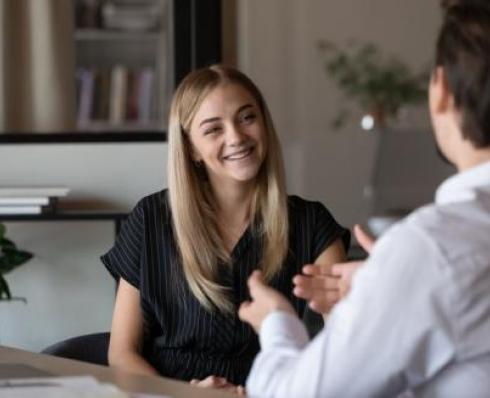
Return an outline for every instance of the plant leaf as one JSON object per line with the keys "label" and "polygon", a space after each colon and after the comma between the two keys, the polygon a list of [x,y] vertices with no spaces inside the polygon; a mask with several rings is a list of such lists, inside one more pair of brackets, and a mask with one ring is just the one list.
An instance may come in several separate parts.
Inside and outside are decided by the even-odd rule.
{"label": "plant leaf", "polygon": [[33,256],[30,252],[14,249],[9,248],[4,250],[3,253],[4,254],[0,259],[0,274],[5,274],[9,272],[30,260]]}
{"label": "plant leaf", "polygon": [[0,276],[0,300],[5,299],[10,300],[12,296],[7,282],[5,278],[1,275]]}
{"label": "plant leaf", "polygon": [[7,248],[11,248],[15,249],[16,247],[16,245],[10,240],[6,238],[2,238],[1,240],[0,238],[0,248],[4,249]]}

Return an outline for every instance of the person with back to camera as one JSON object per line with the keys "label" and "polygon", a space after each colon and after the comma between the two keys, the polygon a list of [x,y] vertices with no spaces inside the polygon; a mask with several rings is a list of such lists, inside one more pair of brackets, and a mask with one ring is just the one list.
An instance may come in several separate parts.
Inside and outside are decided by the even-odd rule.
{"label": "person with back to camera", "polygon": [[[333,309],[323,330],[309,343],[303,327],[282,295],[264,284],[260,272],[256,271],[249,280],[252,301],[243,303],[239,312],[241,318],[251,324],[260,334],[261,349],[246,384],[249,395],[260,397],[390,397],[397,396],[479,398],[490,396],[490,5],[488,1],[460,0],[443,3],[445,13],[436,48],[436,61],[429,87],[429,108],[437,144],[441,152],[459,171],[437,189],[435,203],[421,208],[386,232],[373,246],[369,258],[355,273],[350,291]],[[322,265],[314,271],[294,278],[299,295],[313,302],[321,300]],[[336,264],[331,271],[346,283],[357,264]],[[361,230],[357,229],[360,241],[371,244]]]}
{"label": "person with back to camera", "polygon": [[[268,283],[290,299],[295,312],[301,316],[306,308],[306,303],[292,294],[292,279],[305,263],[331,264],[344,260],[350,236],[348,231],[340,227],[323,205],[286,195],[280,146],[266,103],[256,86],[242,72],[222,66],[212,66],[191,73],[181,82],[174,95],[170,112],[168,154],[168,189],[143,198],[129,215],[112,249],[101,260],[114,277],[120,280],[114,311],[109,351],[109,365],[140,373],[165,376],[190,381],[196,385],[228,389],[240,393],[253,360],[259,349],[258,340],[252,328],[239,320],[237,313],[240,303],[248,298],[247,279],[254,270],[260,269]],[[334,286],[329,299],[330,306],[338,299]]]}

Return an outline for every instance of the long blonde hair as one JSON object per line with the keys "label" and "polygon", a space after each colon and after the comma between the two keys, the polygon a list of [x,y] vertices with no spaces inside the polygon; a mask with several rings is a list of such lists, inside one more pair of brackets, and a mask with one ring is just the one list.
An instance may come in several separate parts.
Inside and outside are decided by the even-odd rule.
{"label": "long blonde hair", "polygon": [[215,65],[189,73],[179,85],[174,95],[171,106],[168,134],[168,185],[173,227],[185,278],[191,291],[200,303],[208,310],[218,309],[226,313],[234,311],[233,305],[227,295],[227,289],[218,283],[219,264],[230,264],[230,258],[218,230],[216,214],[211,201],[212,195],[209,184],[203,174],[192,160],[189,136],[191,124],[196,113],[206,96],[220,84],[229,83],[240,85],[250,93],[257,103],[262,114],[266,135],[266,155],[257,176],[257,182],[251,205],[250,214],[254,231],[261,237],[263,250],[259,266],[268,281],[280,270],[287,255],[288,245],[288,215],[283,162],[279,141],[269,111],[261,93],[252,81],[238,70],[220,65]]}

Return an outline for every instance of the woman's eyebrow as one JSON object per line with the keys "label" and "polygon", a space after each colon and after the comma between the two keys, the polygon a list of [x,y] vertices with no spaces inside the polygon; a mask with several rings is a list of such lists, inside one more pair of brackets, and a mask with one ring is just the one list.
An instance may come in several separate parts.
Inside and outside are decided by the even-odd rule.
{"label": "woman's eyebrow", "polygon": [[[221,118],[219,117],[211,117],[213,118],[208,118],[201,121],[199,125],[200,128],[203,124],[214,122],[221,120]],[[246,109],[251,108],[253,108],[253,105],[250,103],[243,105],[238,109],[236,113],[239,113]]]}
{"label": "woman's eyebrow", "polygon": [[199,126],[200,128],[203,124],[213,122],[218,121],[222,118],[218,117],[211,117],[213,118],[204,119],[204,120],[200,122]]}
{"label": "woman's eyebrow", "polygon": [[237,113],[239,113],[244,110],[249,108],[253,108],[253,105],[249,103],[247,104],[246,104],[240,107],[237,111]]}

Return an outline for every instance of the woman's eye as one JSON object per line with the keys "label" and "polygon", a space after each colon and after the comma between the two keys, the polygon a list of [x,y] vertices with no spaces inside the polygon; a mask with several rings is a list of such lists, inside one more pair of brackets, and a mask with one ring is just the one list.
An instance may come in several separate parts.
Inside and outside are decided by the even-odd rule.
{"label": "woman's eye", "polygon": [[249,123],[253,122],[256,118],[256,115],[253,113],[249,113],[245,114],[240,117],[240,121],[244,123]]}
{"label": "woman's eye", "polygon": [[212,127],[204,131],[204,135],[207,135],[219,132],[220,131],[220,127],[216,126],[214,127]]}

